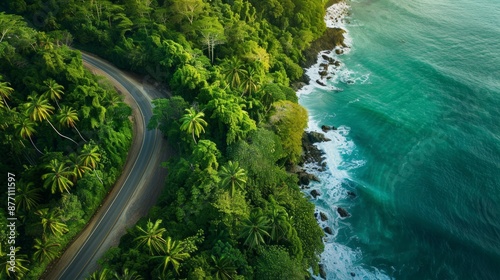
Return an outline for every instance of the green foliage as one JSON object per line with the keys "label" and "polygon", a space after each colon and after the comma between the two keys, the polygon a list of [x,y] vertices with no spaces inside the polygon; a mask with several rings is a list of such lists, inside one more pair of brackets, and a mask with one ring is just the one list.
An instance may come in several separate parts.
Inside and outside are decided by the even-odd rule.
{"label": "green foliage", "polygon": [[[67,224],[69,230],[90,217],[122,169],[132,137],[129,115],[131,111],[111,88],[87,73],[81,65],[81,55],[65,46],[74,42],[78,47],[95,53],[124,68],[152,78],[170,87],[174,97],[154,100],[153,115],[148,124],[149,129],[159,128],[179,154],[166,165],[169,170],[165,191],[154,210],[123,238],[120,246],[105,258],[104,271],[94,274],[96,278],[110,276],[125,278],[125,274],[141,275],[145,278],[220,279],[295,279],[304,277],[308,267],[317,268],[318,256],[322,249],[322,232],[314,219],[312,206],[297,188],[295,175],[289,174],[285,168],[298,161],[301,153],[301,137],[307,122],[307,113],[297,104],[297,98],[289,83],[302,77],[302,51],[325,30],[323,2],[318,0],[242,1],[161,0],[81,1],[50,0],[46,3],[16,0],[0,6],[29,18],[42,8],[52,11],[38,26],[47,33],[28,28],[22,17],[0,13],[0,130],[0,151],[8,155],[8,161],[0,163],[1,171],[13,165],[24,181],[19,187],[19,205],[27,214],[26,220],[31,226],[41,222],[34,212],[49,208],[55,223]],[[207,239],[190,240],[200,228],[207,233]],[[34,188],[29,182],[38,182],[43,176],[47,189]],[[34,240],[43,241],[41,228],[30,232]],[[23,248],[31,253],[40,248]],[[52,232],[46,221],[46,233]],[[50,199],[43,202],[39,199],[46,196]]]}
{"label": "green foliage", "polygon": [[287,251],[283,248],[278,246],[269,246],[264,249],[259,256],[255,267],[255,279],[267,279],[271,280],[292,279],[304,279],[304,273],[301,269],[301,265],[295,260],[291,258]]}
{"label": "green foliage", "polygon": [[284,150],[288,151],[287,157],[292,163],[296,163],[298,161],[302,151],[302,141],[301,143],[302,136],[307,125],[307,113],[305,109],[299,105],[288,101],[280,101],[273,104],[274,111],[269,120],[269,122],[276,134],[280,136],[283,147]]}

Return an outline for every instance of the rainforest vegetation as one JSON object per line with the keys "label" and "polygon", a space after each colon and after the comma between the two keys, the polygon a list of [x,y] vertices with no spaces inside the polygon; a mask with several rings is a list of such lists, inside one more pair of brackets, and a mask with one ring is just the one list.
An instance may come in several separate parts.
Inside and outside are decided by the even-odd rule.
{"label": "rainforest vegetation", "polygon": [[[17,190],[24,226],[20,228],[19,237],[23,239],[20,261],[27,279],[35,279],[80,225],[89,217],[119,173],[131,138],[130,124],[127,120],[130,110],[107,84],[84,71],[79,54],[68,45],[100,55],[120,67],[143,75],[168,86],[170,98],[154,100],[154,115],[149,122],[149,129],[160,129],[177,153],[164,165],[168,170],[164,191],[156,206],[123,236],[118,247],[110,249],[101,261],[101,270],[91,275],[92,279],[232,279],[301,279],[317,271],[323,233],[313,214],[314,207],[299,189],[297,176],[287,171],[301,160],[301,138],[307,123],[307,113],[297,102],[297,97],[289,85],[302,77],[302,52],[324,32],[324,3],[318,0],[91,0],[10,0],[0,4],[5,13],[0,14],[0,64],[2,104],[1,152],[9,157],[0,164],[2,174],[15,171],[20,179]],[[27,27],[26,21],[37,30]]]}

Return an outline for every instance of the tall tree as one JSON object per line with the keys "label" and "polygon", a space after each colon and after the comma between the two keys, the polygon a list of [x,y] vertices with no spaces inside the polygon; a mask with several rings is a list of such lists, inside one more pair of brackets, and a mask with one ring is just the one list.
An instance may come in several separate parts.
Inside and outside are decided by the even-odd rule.
{"label": "tall tree", "polygon": [[82,164],[92,169],[95,175],[101,183],[103,183],[101,179],[98,175],[96,171],[97,165],[100,160],[101,156],[101,155],[98,151],[98,146],[96,145],[84,144],[83,148],[79,157],[80,157]]}
{"label": "tall tree", "polygon": [[7,99],[10,99],[10,96],[14,91],[15,90],[11,87],[9,82],[4,82],[2,81],[3,79],[2,75],[0,75],[0,95],[2,98],[3,104],[9,109],[11,108],[8,106]]}
{"label": "tall tree", "polygon": [[265,217],[260,209],[255,209],[257,210],[251,211],[250,217],[242,221],[241,229],[240,238],[244,238],[244,245],[254,248],[259,246],[265,243],[264,237],[269,237],[269,220]]}
{"label": "tall tree", "polygon": [[17,182],[16,187],[17,190],[16,195],[16,203],[18,208],[25,211],[29,211],[35,209],[38,205],[39,201],[41,200],[40,191],[40,187],[34,187],[34,183],[31,182],[27,183],[21,180],[21,181]]}
{"label": "tall tree", "polygon": [[163,234],[167,229],[159,227],[163,220],[159,219],[154,223],[149,220],[148,221],[145,228],[143,228],[137,225],[136,228],[139,232],[139,235],[133,240],[138,242],[137,247],[146,245],[148,248],[151,255],[153,254],[153,250],[157,252],[162,252],[165,241],[166,242],[163,238]]}
{"label": "tall tree", "polygon": [[222,69],[221,72],[224,77],[230,86],[234,89],[239,87],[243,78],[246,74],[247,70],[243,67],[244,65],[240,59],[236,56],[233,56],[229,59],[225,58],[221,65]]}
{"label": "tall tree", "polygon": [[28,271],[28,268],[24,264],[28,262],[27,260],[27,256],[23,254],[20,254],[21,247],[15,247],[15,259],[14,272],[10,271],[11,266],[9,262],[10,258],[8,260],[7,251],[3,251],[3,243],[0,247],[0,259],[4,260],[1,265],[5,265],[5,271],[0,271],[0,278],[5,279],[9,278],[12,279],[23,279],[25,275]]}
{"label": "tall tree", "polygon": [[200,133],[205,131],[203,128],[207,126],[207,122],[202,118],[206,115],[202,112],[197,112],[194,108],[190,108],[185,110],[187,113],[183,115],[183,116],[180,120],[182,123],[180,129],[187,132],[192,135],[192,137],[195,143],[197,143],[197,142],[194,136],[199,137]]}
{"label": "tall tree", "polygon": [[37,151],[41,154],[44,154],[38,148],[35,144],[32,139],[33,134],[36,133],[35,127],[35,123],[30,119],[26,117],[20,117],[14,125],[14,126],[17,130],[18,135],[19,135],[24,139],[28,138],[35,149]]}
{"label": "tall tree", "polygon": [[162,261],[160,266],[163,268],[163,272],[164,274],[167,268],[170,263],[178,275],[179,273],[179,269],[181,262],[185,260],[191,256],[187,251],[187,249],[182,241],[174,241],[170,236],[167,237],[163,247],[163,256],[157,256],[151,258],[153,259],[161,259]]}
{"label": "tall tree", "polygon": [[53,195],[58,189],[62,194],[65,190],[69,193],[71,186],[73,186],[73,182],[68,178],[71,178],[74,174],[65,164],[64,162],[60,162],[56,159],[52,159],[46,166],[50,171],[41,177],[44,181],[44,188],[50,188]]}
{"label": "tall tree", "polygon": [[230,196],[233,197],[237,187],[241,191],[246,183],[247,176],[245,170],[239,167],[239,163],[235,162],[229,161],[227,166],[222,166],[220,172],[219,170],[219,175],[221,179],[220,183],[223,188],[229,189]]}
{"label": "tall tree", "polygon": [[79,179],[83,176],[85,172],[91,170],[91,168],[85,165],[80,157],[78,157],[76,153],[72,153],[68,156],[68,160],[66,162],[68,165],[68,167],[73,173],[72,181],[75,183]]}
{"label": "tall tree", "polygon": [[56,208],[50,210],[47,208],[43,208],[34,212],[41,218],[40,224],[42,225],[45,234],[49,229],[52,234],[57,235],[61,235],[68,232],[68,228],[65,223],[61,222],[61,215],[60,211]]}
{"label": "tall tree", "polygon": [[69,140],[78,145],[74,140],[66,136],[61,134],[52,124],[49,119],[50,115],[53,113],[54,107],[50,104],[46,98],[42,96],[38,96],[34,93],[28,96],[28,101],[24,105],[30,118],[34,121],[43,121],[43,120],[47,121],[57,134],[62,137]]}
{"label": "tall tree", "polygon": [[58,243],[52,242],[48,240],[47,239],[46,237],[42,237],[42,239],[37,238],[36,237],[34,247],[35,251],[33,255],[33,259],[36,261],[40,262],[44,262],[46,260],[50,261],[56,258],[58,253],[58,249],[56,248],[60,246],[60,244]]}
{"label": "tall tree", "polygon": [[56,81],[50,78],[43,82],[45,86],[45,88],[44,86],[45,91],[43,94],[45,97],[55,101],[58,108],[61,109],[59,105],[58,100],[60,100],[64,94],[64,87],[56,82]]}
{"label": "tall tree", "polygon": [[115,271],[112,276],[114,280],[142,280],[143,278],[143,277],[137,274],[137,272],[129,270],[128,268],[124,268],[123,272],[121,273],[119,273]]}
{"label": "tall tree", "polygon": [[57,115],[57,119],[58,119],[60,124],[65,125],[69,127],[71,127],[75,129],[81,138],[84,142],[88,141],[82,136],[80,132],[76,126],[76,121],[78,121],[79,120],[77,112],[72,108],[68,106],[63,105],[60,109]]}
{"label": "tall tree", "polygon": [[213,271],[216,280],[231,280],[235,278],[236,272],[237,267],[233,264],[232,260],[227,257],[226,255],[222,255],[221,257],[216,257],[212,255],[211,259],[213,263]]}

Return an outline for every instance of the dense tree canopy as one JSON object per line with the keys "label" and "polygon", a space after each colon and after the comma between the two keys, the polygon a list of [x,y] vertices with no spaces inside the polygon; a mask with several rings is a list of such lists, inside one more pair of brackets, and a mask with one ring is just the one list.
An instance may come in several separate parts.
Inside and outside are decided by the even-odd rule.
{"label": "dense tree canopy", "polygon": [[[144,75],[170,90],[171,98],[153,100],[153,116],[149,122],[148,129],[159,129],[178,153],[163,165],[168,169],[164,192],[151,212],[123,237],[119,246],[110,250],[102,261],[102,270],[93,274],[91,278],[129,277],[135,279],[303,279],[311,266],[316,271],[323,233],[313,215],[313,206],[299,190],[296,176],[286,170],[300,160],[301,137],[307,122],[307,113],[299,104],[290,83],[302,77],[302,51],[325,30],[323,0],[185,0],[94,0],[90,1],[62,0],[43,1],[13,0],[0,3],[0,9],[23,16],[39,31],[29,28],[23,17],[0,13],[0,127],[5,133],[0,136],[0,150],[9,156],[9,161],[1,163],[0,170],[15,165],[24,180],[18,185],[19,207],[26,216],[22,252],[41,263],[30,263],[29,279],[36,279],[69,239],[92,213],[121,170],[131,138],[129,116],[131,111],[118,96],[83,69],[79,53],[66,46],[71,44],[104,57],[123,68]],[[43,187],[33,183],[43,179]],[[20,268],[27,266],[20,257]]]}

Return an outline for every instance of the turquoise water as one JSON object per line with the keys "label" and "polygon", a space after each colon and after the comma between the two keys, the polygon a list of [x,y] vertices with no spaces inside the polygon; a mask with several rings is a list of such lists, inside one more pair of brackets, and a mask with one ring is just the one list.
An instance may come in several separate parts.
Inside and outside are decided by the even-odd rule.
{"label": "turquoise water", "polygon": [[[327,264],[328,279],[368,279],[383,278],[408,279],[500,279],[500,0],[359,0],[348,2],[351,7],[346,26],[352,46],[347,54],[334,57],[342,62],[342,67],[334,71],[328,84],[343,91],[336,91],[316,85],[305,88],[300,94],[300,102],[309,110],[311,130],[322,124],[338,125],[341,129],[327,134],[333,141],[322,145],[326,152],[330,171],[322,175],[323,182],[312,187],[321,189],[323,195],[316,202],[320,211],[327,212],[332,218],[324,224],[335,228],[335,235],[327,237],[327,249],[322,260]],[[337,218],[335,208],[343,206],[352,216],[346,219]],[[346,195],[347,189],[358,194],[354,199]]]}

